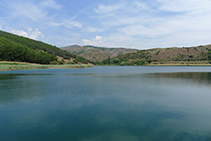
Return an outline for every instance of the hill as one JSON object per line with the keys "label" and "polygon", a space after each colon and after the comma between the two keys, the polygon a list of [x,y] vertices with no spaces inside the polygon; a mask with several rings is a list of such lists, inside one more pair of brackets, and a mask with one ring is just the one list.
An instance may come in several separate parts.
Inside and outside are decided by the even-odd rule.
{"label": "hill", "polygon": [[0,30],[0,60],[11,61],[21,61],[33,63],[49,64],[50,62],[54,61],[71,62],[75,64],[78,63],[92,63],[92,62],[84,58],[60,49],[58,47],[47,44],[43,42],[34,40],[20,36],[16,35],[6,32]]}
{"label": "hill", "polygon": [[104,64],[123,65],[144,65],[163,64],[185,64],[183,63],[190,64],[202,64],[200,63],[206,64],[210,63],[211,57],[211,45],[203,45],[205,46],[200,45],[202,46],[191,47],[187,47],[179,48],[175,47],[171,48],[159,48],[146,50],[142,50],[132,53],[130,53],[118,56],[111,59],[106,59],[101,63]]}
{"label": "hill", "polygon": [[65,50],[71,53],[76,54],[85,58],[94,62],[99,61],[99,62],[110,57],[111,58],[128,53],[136,52],[138,50],[133,49],[117,48],[111,48],[101,47],[89,46],[85,46],[73,45],[71,46],[63,47],[60,49]]}

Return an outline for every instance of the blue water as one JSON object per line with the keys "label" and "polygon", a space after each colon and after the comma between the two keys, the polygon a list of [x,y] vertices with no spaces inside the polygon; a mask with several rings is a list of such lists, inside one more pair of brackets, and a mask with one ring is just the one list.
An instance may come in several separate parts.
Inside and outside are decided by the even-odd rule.
{"label": "blue water", "polygon": [[137,141],[142,140],[153,141],[162,140],[207,141],[211,140],[211,67],[125,67],[99,67],[80,69],[57,69],[35,70],[24,70],[0,72],[0,141],[17,141],[40,140],[107,141]]}

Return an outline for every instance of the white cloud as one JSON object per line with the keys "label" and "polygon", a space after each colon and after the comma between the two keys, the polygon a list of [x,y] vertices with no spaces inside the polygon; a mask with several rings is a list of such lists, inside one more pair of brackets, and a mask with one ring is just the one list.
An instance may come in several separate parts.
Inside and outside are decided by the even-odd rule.
{"label": "white cloud", "polygon": [[38,27],[37,29],[36,29],[32,32],[31,33],[29,36],[29,38],[35,39],[42,38],[43,40],[44,36],[41,31],[40,32]]}
{"label": "white cloud", "polygon": [[111,14],[116,11],[124,7],[125,7],[125,3],[121,3],[123,4],[119,4],[106,6],[102,4],[98,5],[98,8],[96,9],[95,10],[96,13],[107,14]]}
{"label": "white cloud", "polygon": [[[196,44],[204,44],[210,42],[211,34],[211,19],[210,21],[211,13],[210,11],[211,7],[211,0],[152,0],[148,1],[144,0],[123,0],[115,1],[109,4],[106,4],[101,1],[97,1],[89,7],[88,5],[74,10],[70,12],[69,5],[60,5],[62,2],[55,0],[42,0],[38,1],[36,0],[28,1],[16,0],[12,2],[8,0],[2,0],[0,3],[2,3],[0,11],[2,14],[1,20],[3,23],[2,25],[0,21],[0,28],[4,29],[6,25],[12,27],[13,33],[36,39],[44,38],[43,32],[45,32],[45,40],[50,43],[54,44],[58,41],[60,46],[62,46],[62,42],[67,43],[71,42],[81,44],[79,43],[87,44],[105,46],[118,46],[148,48],[156,47],[173,46],[177,45],[180,46],[190,46]],[[78,33],[78,36],[73,35],[72,33]],[[55,38],[47,38],[51,36],[55,36]],[[104,36],[94,36],[99,35],[99,33]],[[27,29],[28,26],[33,27]],[[42,28],[42,32],[38,30]],[[20,30],[14,30],[15,29],[22,29]]]}
{"label": "white cloud", "polygon": [[25,37],[30,38],[35,40],[40,38],[43,39],[44,37],[44,36],[41,31],[40,32],[38,28],[33,31],[33,30],[30,26],[28,29],[28,32],[27,32],[23,30],[10,29],[10,33],[11,32],[14,34]]}
{"label": "white cloud", "polygon": [[103,32],[104,30],[104,29],[92,27],[88,27],[84,30],[87,32],[94,32],[92,33],[97,32]]}
{"label": "white cloud", "polygon": [[20,36],[29,37],[28,33],[22,30],[11,30],[11,32]]}
{"label": "white cloud", "polygon": [[97,41],[102,40],[102,36],[96,36],[95,40]]}
{"label": "white cloud", "polygon": [[50,25],[55,26],[64,26],[68,28],[73,28],[74,27],[81,28],[83,26],[80,22],[69,20],[65,20],[62,22],[51,22]]}
{"label": "white cloud", "polygon": [[41,5],[44,7],[48,7],[46,8],[50,7],[48,8],[61,9],[62,7],[62,6],[54,1],[55,0],[46,0],[42,2],[41,1]]}
{"label": "white cloud", "polygon": [[96,36],[94,39],[90,40],[87,39],[83,39],[82,44],[85,45],[90,45],[101,46],[105,44],[103,43],[107,40],[103,39],[103,37],[101,36]]}
{"label": "white cloud", "polygon": [[107,37],[97,36],[93,39],[89,40],[90,39],[83,39],[82,44],[85,45],[91,45],[105,47],[127,47],[136,48],[131,45],[132,40],[133,42],[134,40],[134,38],[129,37],[131,36],[127,36],[120,34],[113,34]]}
{"label": "white cloud", "polygon": [[114,26],[131,25],[138,23],[143,23],[144,21],[149,19],[150,12],[149,11],[151,10],[147,3],[145,3],[138,1],[130,1],[126,2],[124,1],[123,3],[119,3],[112,5],[99,5],[97,9],[95,9],[96,15],[98,16],[93,17],[100,21],[102,25],[108,28],[110,28]]}
{"label": "white cloud", "polygon": [[[95,11],[98,15],[96,18],[104,28],[113,29],[113,33],[111,33],[106,37],[107,41],[113,44],[120,44],[132,46],[139,46],[137,45],[144,46],[149,48],[156,47],[174,46],[176,45],[180,46],[185,45],[204,44],[209,42],[209,38],[211,38],[211,31],[210,27],[211,21],[210,19],[211,15],[210,11],[211,7],[211,0],[154,0],[149,2],[147,1],[143,2],[139,1],[128,1],[127,3],[123,2],[123,4],[103,5],[99,5]],[[194,39],[194,41],[190,39]]]}
{"label": "white cloud", "polygon": [[159,0],[157,1],[161,3],[161,4],[159,8],[161,10],[173,12],[191,12],[189,11],[195,12],[193,11],[197,12],[206,10],[210,10],[211,6],[211,1],[209,0],[170,0],[172,1],[166,0]]}
{"label": "white cloud", "polygon": [[19,3],[17,0],[17,2],[9,3],[8,1],[7,6],[10,11],[11,16],[15,18],[26,18],[31,20],[35,22],[42,22],[46,20],[47,18],[48,20],[47,15],[47,11],[43,10],[45,9],[39,8],[41,7],[37,4],[31,3],[33,2],[28,2],[28,1],[23,3]]}
{"label": "white cloud", "polygon": [[138,1],[134,1],[133,4],[135,7],[139,8],[139,10],[142,9],[140,10],[145,10],[149,9],[148,5],[146,3]]}
{"label": "white cloud", "polygon": [[28,29],[29,33],[30,32],[33,30],[30,26]]}
{"label": "white cloud", "polygon": [[[75,32],[66,33],[64,31],[62,35],[58,34],[53,34],[45,37],[45,39],[47,42],[53,44],[50,42],[54,41],[54,45],[58,45],[56,46],[61,47],[67,46],[73,44],[78,44],[80,42],[81,44],[80,36],[81,36],[78,32],[74,33]],[[68,32],[67,30],[66,32]]]}
{"label": "white cloud", "polygon": [[133,26],[128,26],[124,28],[119,29],[119,31],[124,33],[128,35],[134,36],[141,35],[154,36],[155,34],[153,30],[149,28],[147,28],[141,25],[135,25]]}
{"label": "white cloud", "polygon": [[108,44],[111,48],[111,46],[114,47],[128,47],[126,48],[135,46],[133,45],[134,43],[132,42],[135,42],[135,38],[121,33],[115,33],[111,35],[110,34],[107,38],[106,36],[107,41],[109,41],[109,44]]}
{"label": "white cloud", "polygon": [[[24,2],[24,3],[18,0],[12,3],[8,2],[5,3],[5,7],[7,10],[7,11],[12,18],[24,21],[28,21],[30,20],[35,23],[39,24],[42,26],[49,26],[49,23],[53,23],[50,25],[57,26],[61,26],[65,25],[67,28],[78,27],[82,27],[82,24],[79,22],[74,20],[75,17],[71,19],[72,18],[65,17],[62,15],[60,14],[59,16],[59,11],[61,11],[62,7],[61,5],[55,2],[55,0],[46,0],[41,2],[29,1]],[[53,8],[54,10],[58,10],[58,12],[53,14],[52,14],[48,8]]]}
{"label": "white cloud", "polygon": [[67,21],[65,24],[65,26],[69,28],[76,27],[81,28],[83,26],[80,22],[74,21],[70,20],[72,21]]}
{"label": "white cloud", "polygon": [[83,39],[82,44],[87,45],[93,45],[96,44],[92,41],[87,39]]}

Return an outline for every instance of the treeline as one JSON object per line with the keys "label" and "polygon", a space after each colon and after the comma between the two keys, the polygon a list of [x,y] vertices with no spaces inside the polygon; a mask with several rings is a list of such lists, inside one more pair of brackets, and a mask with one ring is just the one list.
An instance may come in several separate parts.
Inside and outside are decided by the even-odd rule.
{"label": "treeline", "polygon": [[152,62],[150,58],[150,57],[151,56],[143,51],[139,51],[141,52],[129,53],[122,55],[112,58],[109,57],[101,62],[95,62],[96,65],[122,65],[120,66],[129,65],[144,65],[148,64]]}
{"label": "treeline", "polygon": [[57,61],[57,59],[54,55],[48,54],[50,53],[40,51],[36,51],[25,46],[18,44],[7,39],[3,37],[0,37],[0,60],[9,61],[15,61],[28,62],[32,63],[49,64],[53,61]]}

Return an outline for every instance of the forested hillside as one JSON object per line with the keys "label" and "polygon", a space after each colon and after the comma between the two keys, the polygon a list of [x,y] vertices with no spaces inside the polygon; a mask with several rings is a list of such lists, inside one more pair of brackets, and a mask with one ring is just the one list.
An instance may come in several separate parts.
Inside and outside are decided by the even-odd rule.
{"label": "forested hillside", "polygon": [[15,61],[28,62],[33,63],[48,64],[53,61],[57,61],[57,58],[55,56],[45,52],[37,51],[34,50],[22,45],[18,44],[7,39],[3,37],[0,37],[0,62],[1,60],[10,61]]}
{"label": "forested hillside", "polygon": [[57,61],[59,57],[59,60],[65,62],[65,60],[69,60],[69,62],[76,63],[92,63],[92,62],[82,57],[75,55],[56,47],[42,42],[19,36],[9,33],[2,31],[0,31],[0,39],[1,37],[0,44],[0,51],[1,49],[0,58],[1,60],[16,61],[34,62],[35,63],[48,64],[53,61]]}

